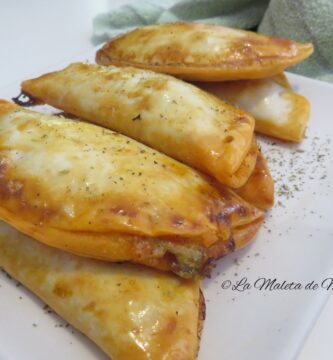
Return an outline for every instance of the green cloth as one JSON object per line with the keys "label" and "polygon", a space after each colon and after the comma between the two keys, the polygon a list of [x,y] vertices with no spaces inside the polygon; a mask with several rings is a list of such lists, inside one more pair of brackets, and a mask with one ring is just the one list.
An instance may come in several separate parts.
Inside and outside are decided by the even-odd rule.
{"label": "green cloth", "polygon": [[263,18],[259,27],[259,32],[284,37],[288,37],[303,42],[311,42],[314,46],[314,52],[311,57],[288,70],[304,75],[317,78],[323,80],[333,82],[333,0],[272,0]]}
{"label": "green cloth", "polygon": [[310,58],[288,70],[307,76],[333,82],[333,0],[203,0],[170,0],[156,1],[133,1],[98,16],[94,19],[93,26],[94,31],[92,40],[95,45],[105,41],[111,37],[138,27],[150,24],[180,21],[189,21],[218,24],[243,29],[254,29],[258,27],[258,32],[289,38],[303,42],[313,42],[316,51]]}
{"label": "green cloth", "polygon": [[[207,23],[222,24],[227,26],[248,29],[255,27],[258,25],[268,5],[269,0],[186,0],[180,1],[172,0],[164,1],[142,1],[130,2],[120,7],[103,14],[98,15],[94,20],[94,29],[93,40],[94,44],[100,43],[118,34],[129,30],[133,28],[150,24],[180,21],[191,21]],[[163,6],[159,5],[163,2]]]}

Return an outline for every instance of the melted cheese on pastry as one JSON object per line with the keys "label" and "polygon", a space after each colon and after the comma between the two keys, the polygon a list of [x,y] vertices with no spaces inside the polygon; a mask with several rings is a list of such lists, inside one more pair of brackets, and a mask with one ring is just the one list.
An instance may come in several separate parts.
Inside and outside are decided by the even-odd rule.
{"label": "melted cheese on pastry", "polygon": [[5,223],[0,222],[0,265],[13,277],[31,290],[68,322],[86,335],[106,352],[114,360],[143,359],[186,360],[195,360],[198,347],[199,326],[203,319],[199,317],[199,311],[203,312],[203,305],[199,297],[199,280],[187,281],[175,276],[144,267],[127,264],[113,264],[78,257],[44,245],[18,232]]}
{"label": "melted cheese on pastry", "polygon": [[97,52],[96,59],[97,63],[104,65],[131,66],[139,67],[170,74],[176,75],[189,80],[213,81],[247,79],[260,78],[274,75],[279,73],[288,66],[298,63],[310,55],[313,50],[312,44],[301,44],[291,40],[271,37],[251,32],[214,25],[191,23],[172,23],[147,26],[136,29],[128,33],[110,40]]}
{"label": "melted cheese on pastry", "polygon": [[[240,226],[258,229],[264,215],[227,189],[217,189],[201,174],[178,162],[125,136],[91,124],[29,111],[4,101],[0,102],[0,217],[21,231],[47,244],[85,256],[114,261],[128,260],[167,270],[172,270],[185,277],[194,276],[203,270],[210,260],[226,254],[234,248],[233,230]],[[251,229],[248,240],[254,236]]]}
{"label": "melted cheese on pastry", "polygon": [[247,155],[250,148],[254,125],[253,118],[244,113],[187,83],[165,75],[139,69],[110,67],[77,63],[69,66],[61,71],[50,73],[22,83],[22,89],[31,96],[79,117],[127,135],[194,167],[205,172],[230,186],[228,178],[238,170]]}
{"label": "melted cheese on pastry", "polygon": [[202,89],[232,103],[255,117],[256,122],[255,129],[258,132],[285,140],[294,141],[299,141],[303,139],[310,112],[310,105],[306,98],[294,92],[284,75],[280,74],[281,75],[265,79],[231,82],[209,83],[195,83]]}

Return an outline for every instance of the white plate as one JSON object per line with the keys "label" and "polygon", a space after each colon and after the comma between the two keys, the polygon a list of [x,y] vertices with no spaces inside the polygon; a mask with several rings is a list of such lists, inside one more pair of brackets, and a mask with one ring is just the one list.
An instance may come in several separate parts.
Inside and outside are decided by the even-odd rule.
{"label": "white plate", "polygon": [[[296,357],[331,291],[320,288],[321,282],[326,278],[333,276],[333,219],[331,205],[333,199],[332,178],[333,129],[332,112],[333,86],[303,77],[287,74],[295,89],[311,101],[312,113],[305,140],[299,145],[287,145],[268,138],[259,139],[276,182],[276,206],[267,216],[265,224],[252,245],[220,261],[212,275],[203,285],[207,308],[207,317],[202,338],[199,360],[282,359],[292,359]],[[0,360],[74,359],[87,360],[108,358],[96,346],[55,315],[49,312],[39,300],[0,272]],[[312,280],[319,284],[318,290],[259,290],[253,286],[258,278],[275,279],[279,284],[284,281],[300,283],[303,287]],[[242,291],[221,288],[223,284],[235,283],[245,277],[252,288]],[[19,83],[8,88],[0,90],[0,98],[10,98],[19,94]],[[81,60],[94,59],[89,54]]]}

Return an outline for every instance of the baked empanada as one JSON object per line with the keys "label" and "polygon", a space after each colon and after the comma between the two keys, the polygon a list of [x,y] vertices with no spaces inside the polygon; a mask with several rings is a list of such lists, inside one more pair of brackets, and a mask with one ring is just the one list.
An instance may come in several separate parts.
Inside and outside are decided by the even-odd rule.
{"label": "baked empanada", "polygon": [[[35,79],[22,82],[22,90],[32,97],[84,119],[122,133],[165,153],[214,177],[226,185],[233,186],[236,181],[238,187],[245,183],[254,167],[256,154],[249,153],[254,127],[254,119],[245,113],[223,102],[192,85],[166,75],[140,69],[131,68],[107,67],[79,63],[75,63],[60,71],[47,74]],[[238,174],[234,173],[242,167]],[[247,156],[244,167],[242,164]],[[235,174],[234,179],[230,178]]]}
{"label": "baked empanada", "polygon": [[174,75],[190,80],[211,81],[232,80],[261,78],[278,74],[284,69],[301,61],[309,56],[313,51],[313,46],[309,44],[303,44],[287,39],[277,38],[242,30],[213,25],[193,23],[172,23],[142,27],[120,36],[109,40],[96,54],[96,62],[102,65],[131,66],[143,68]]}
{"label": "baked empanada", "polygon": [[303,139],[305,131],[310,114],[310,105],[307,99],[293,91],[284,74],[265,79],[229,82],[212,83],[195,83],[202,89],[213,94],[222,99],[228,101],[251,114],[255,119],[255,130],[260,133],[267,135],[273,136],[280,139],[297,142]]}
{"label": "baked empanada", "polygon": [[[200,334],[204,315],[204,301],[199,289],[199,280],[185,280],[170,274],[133,264],[114,264],[83,258],[46,246],[18,232],[5,223],[0,222],[0,266],[13,277],[31,290],[68,322],[86,335],[114,360],[144,360],[148,359],[185,360],[194,360],[197,354]],[[34,353],[31,358],[38,358],[38,354]]]}
{"label": "baked empanada", "polygon": [[231,191],[221,186],[217,188],[210,183],[209,179],[192,169],[146,146],[120,134],[88,123],[33,112],[2,100],[0,106],[0,218],[24,233],[49,245],[84,256],[113,261],[132,261],[164,270],[170,270],[184,277],[192,277],[206,270],[211,260],[224,255],[237,248],[237,229],[242,228],[242,240],[245,230],[247,241],[252,239],[263,219],[263,213],[244,201]]}
{"label": "baked empanada", "polygon": [[260,150],[257,156],[256,165],[254,170],[250,177],[245,184],[241,187],[235,190],[240,196],[251,204],[257,207],[262,209],[266,209],[271,208],[274,204],[274,182],[272,177],[270,173],[265,159]]}

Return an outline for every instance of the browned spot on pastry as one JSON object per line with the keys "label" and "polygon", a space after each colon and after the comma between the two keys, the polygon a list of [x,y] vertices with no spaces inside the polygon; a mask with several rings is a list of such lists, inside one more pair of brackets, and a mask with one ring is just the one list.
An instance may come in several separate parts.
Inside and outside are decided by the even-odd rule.
{"label": "browned spot on pastry", "polygon": [[224,141],[226,143],[231,143],[234,139],[234,137],[229,135],[229,136],[226,137]]}
{"label": "browned spot on pastry", "polygon": [[83,311],[92,312],[96,311],[95,310],[96,305],[95,302],[94,303],[93,301],[89,303],[82,308]]}
{"label": "browned spot on pastry", "polygon": [[270,37],[269,36],[270,41],[271,41],[278,45],[286,48],[288,47],[292,47],[294,42],[291,40],[286,38]]}
{"label": "browned spot on pastry", "polygon": [[184,62],[184,56],[182,52],[178,49],[177,50],[177,46],[171,43],[166,47],[164,46],[157,48],[155,52],[149,56],[147,56],[147,62],[148,62],[155,65],[163,64],[164,62],[171,61],[174,63],[180,62],[178,63]]}
{"label": "browned spot on pastry", "polygon": [[168,80],[165,78],[159,78],[153,77],[155,78],[148,78],[144,80],[144,86],[147,88],[149,88],[157,90],[163,90],[167,88],[168,84]]}
{"label": "browned spot on pastry", "polygon": [[1,168],[0,170],[0,198],[3,199],[7,199],[11,197],[21,198],[23,190],[23,185],[20,181],[16,180],[10,180],[5,176],[1,176]]}
{"label": "browned spot on pastry", "polygon": [[72,291],[68,285],[64,282],[62,281],[58,281],[55,285],[53,289],[53,293],[59,297],[64,298],[66,298],[72,296]]}
{"label": "browned spot on pastry", "polygon": [[45,207],[40,208],[40,221],[44,222],[45,221],[57,213],[53,210],[49,208],[44,206]]}
{"label": "browned spot on pastry", "polygon": [[213,185],[217,187],[220,194],[221,194],[225,201],[229,201],[232,200],[233,197],[231,193],[226,187],[221,184],[219,184],[213,183]]}
{"label": "browned spot on pastry", "polygon": [[169,334],[175,331],[175,330],[177,326],[177,319],[173,316],[169,318],[164,329],[164,331],[168,334]]}
{"label": "browned spot on pastry", "polygon": [[[34,126],[36,122],[32,120],[28,120],[23,123],[17,124],[17,129],[22,132],[26,131],[30,126]],[[14,123],[15,125],[15,120]]]}

